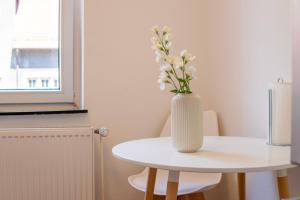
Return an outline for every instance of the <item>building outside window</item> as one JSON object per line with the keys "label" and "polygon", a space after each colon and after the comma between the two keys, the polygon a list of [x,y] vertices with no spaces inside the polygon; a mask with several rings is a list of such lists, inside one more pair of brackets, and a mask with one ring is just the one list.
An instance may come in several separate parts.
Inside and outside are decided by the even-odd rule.
{"label": "building outside window", "polygon": [[42,86],[42,88],[48,88],[49,86],[49,79],[43,79],[41,80]]}
{"label": "building outside window", "polygon": [[[73,103],[73,60],[74,22],[75,2],[78,0],[0,0],[0,8],[7,8],[2,10],[0,21],[1,27],[4,31],[0,30],[0,53],[0,103],[11,102],[22,103],[37,103],[66,102]],[[54,80],[51,84],[49,80]],[[30,77],[36,77],[34,80]],[[20,102],[21,98],[24,102]]]}
{"label": "building outside window", "polygon": [[29,79],[28,82],[28,87],[31,88],[35,88],[36,86],[36,84],[37,80],[35,79]]}
{"label": "building outside window", "polygon": [[58,87],[58,80],[56,78],[54,81],[54,86],[55,88]]}
{"label": "building outside window", "polygon": [[[33,87],[27,84],[28,78],[33,76],[41,78],[41,77],[49,74],[54,79],[59,79],[59,66],[60,68],[59,59],[59,26],[60,22],[59,15],[59,11],[60,0],[19,0],[14,3],[8,3],[10,2],[14,2],[14,0],[1,0],[3,1],[7,1],[7,7],[11,8],[11,12],[15,15],[11,15],[8,23],[10,22],[9,28],[11,33],[10,37],[12,38],[9,45],[11,48],[7,47],[10,51],[10,62],[4,61],[4,58],[0,59],[1,66],[0,64],[3,80],[0,86],[0,89],[5,90],[21,90],[32,89]],[[59,85],[58,87],[52,87],[46,89],[59,89]]]}

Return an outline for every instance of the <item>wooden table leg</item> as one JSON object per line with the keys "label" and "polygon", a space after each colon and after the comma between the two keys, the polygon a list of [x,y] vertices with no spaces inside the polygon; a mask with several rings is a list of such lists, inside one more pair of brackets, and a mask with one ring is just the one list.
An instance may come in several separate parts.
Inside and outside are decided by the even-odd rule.
{"label": "wooden table leg", "polygon": [[193,193],[179,196],[178,195],[177,200],[205,200],[205,197],[203,192],[196,192],[198,193]]}
{"label": "wooden table leg", "polygon": [[199,193],[196,194],[198,199],[201,200],[205,200],[205,197],[203,192]]}
{"label": "wooden table leg", "polygon": [[165,196],[158,195],[154,195],[153,200],[165,200]]}
{"label": "wooden table leg", "polygon": [[239,200],[245,200],[246,198],[246,174],[244,173],[239,173],[237,174],[238,178],[238,186],[239,196]]}
{"label": "wooden table leg", "polygon": [[153,200],[155,185],[156,176],[157,170],[156,168],[149,168],[147,184],[146,192],[145,193],[144,200]]}
{"label": "wooden table leg", "polygon": [[168,180],[167,189],[166,200],[177,200],[178,187],[179,179],[179,173],[181,172],[177,171],[169,171]]}
{"label": "wooden table leg", "polygon": [[277,172],[277,176],[278,190],[280,199],[290,198],[288,197],[290,197],[289,193],[288,182],[287,171],[285,170],[281,170]]}

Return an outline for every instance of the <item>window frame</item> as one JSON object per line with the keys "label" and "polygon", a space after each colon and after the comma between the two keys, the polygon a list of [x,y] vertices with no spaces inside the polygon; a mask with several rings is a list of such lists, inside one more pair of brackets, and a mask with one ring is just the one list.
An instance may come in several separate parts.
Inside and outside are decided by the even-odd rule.
{"label": "window frame", "polygon": [[[0,105],[7,104],[64,104],[68,103],[78,105],[75,107],[81,107],[81,93],[82,86],[75,86],[82,82],[82,76],[74,73],[77,72],[82,72],[82,61],[82,25],[83,21],[82,18],[83,4],[81,0],[60,0],[60,17],[59,15],[60,23],[59,32],[60,36],[59,53],[59,64],[60,68],[59,81],[61,86],[60,90],[28,90],[24,91],[8,90],[0,92]],[[79,59],[74,59],[79,56]],[[74,49],[74,47],[78,48],[80,49]],[[80,81],[77,77],[80,77]],[[81,17],[74,17],[79,16]]]}

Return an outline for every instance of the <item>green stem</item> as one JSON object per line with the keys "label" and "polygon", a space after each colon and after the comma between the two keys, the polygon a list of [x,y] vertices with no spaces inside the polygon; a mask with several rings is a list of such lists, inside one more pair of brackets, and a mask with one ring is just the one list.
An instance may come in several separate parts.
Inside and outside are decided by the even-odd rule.
{"label": "green stem", "polygon": [[168,57],[169,53],[169,50],[165,47],[164,43],[163,38],[160,37],[160,35],[158,35],[159,42],[161,43],[163,50],[163,51]]}
{"label": "green stem", "polygon": [[[184,81],[185,85],[184,83],[185,87],[186,87],[185,73],[185,61],[183,57],[182,59],[183,65],[181,70],[182,72],[182,78],[185,82]],[[186,88],[186,89],[187,89],[188,88]]]}
{"label": "green stem", "polygon": [[179,82],[179,78],[177,74],[173,64],[171,64],[171,67],[175,77],[178,82],[180,88],[179,92],[180,91],[182,90],[182,86],[180,80]]}
{"label": "green stem", "polygon": [[169,78],[172,82],[173,85],[178,92],[178,89],[176,85],[169,72],[167,72],[167,73],[170,78]]}
{"label": "green stem", "polygon": [[[174,73],[167,72],[168,75],[170,80],[171,80],[171,83],[178,92],[179,93],[191,93],[189,85],[189,83],[186,79],[185,74],[185,64],[184,59],[183,59],[182,74],[182,79],[184,80],[183,85],[179,79],[180,79],[175,69],[173,64],[170,64],[172,69],[172,72]],[[164,37],[159,34],[157,34],[159,41],[162,47],[162,52],[164,52],[166,56],[169,56],[169,51],[165,45],[165,42],[163,38]],[[177,80],[179,85],[179,90],[175,82],[172,78],[172,76]]]}

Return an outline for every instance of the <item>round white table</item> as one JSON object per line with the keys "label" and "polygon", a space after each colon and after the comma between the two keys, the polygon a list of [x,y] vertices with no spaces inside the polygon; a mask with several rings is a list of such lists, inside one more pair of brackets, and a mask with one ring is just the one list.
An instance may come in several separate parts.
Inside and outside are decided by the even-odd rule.
{"label": "round white table", "polygon": [[[150,167],[148,178],[148,184],[147,191],[145,195],[145,200],[152,200],[156,173],[156,168],[169,170],[169,174],[167,192],[167,200],[175,200],[177,197],[178,182],[179,176],[179,171],[211,173],[238,173],[243,176],[239,177],[243,188],[245,184],[243,174],[247,172],[268,171],[277,171],[281,172],[278,178],[279,190],[280,196],[284,198],[288,197],[287,184],[287,179],[286,175],[283,171],[296,166],[290,164],[290,147],[286,146],[271,146],[266,144],[266,140],[255,138],[239,137],[217,136],[205,136],[203,146],[198,152],[192,153],[182,153],[178,152],[172,147],[171,138],[167,137],[144,139],[136,140],[123,143],[116,146],[112,149],[113,155],[117,158],[139,165]],[[240,199],[245,199],[244,193]]]}

